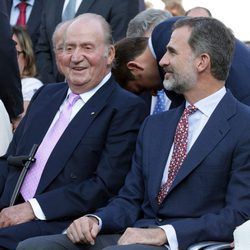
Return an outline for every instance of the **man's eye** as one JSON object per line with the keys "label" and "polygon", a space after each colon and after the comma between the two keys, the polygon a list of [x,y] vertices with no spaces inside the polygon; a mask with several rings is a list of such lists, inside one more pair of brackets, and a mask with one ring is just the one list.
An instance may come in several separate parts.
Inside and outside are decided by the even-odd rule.
{"label": "man's eye", "polygon": [[69,52],[70,52],[74,49],[71,47],[66,47],[66,51]]}

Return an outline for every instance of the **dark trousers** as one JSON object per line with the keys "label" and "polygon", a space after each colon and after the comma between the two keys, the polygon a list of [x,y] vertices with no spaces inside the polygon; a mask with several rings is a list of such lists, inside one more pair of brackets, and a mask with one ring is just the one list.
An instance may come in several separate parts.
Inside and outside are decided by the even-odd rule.
{"label": "dark trousers", "polygon": [[18,245],[17,250],[52,250],[50,249],[57,250],[63,250],[67,249],[72,250],[99,250],[103,249],[108,250],[162,250],[167,248],[163,247],[149,246],[137,244],[121,246],[117,246],[117,242],[121,235],[117,234],[109,235],[98,235],[94,246],[88,245],[78,244],[74,244],[69,240],[67,236],[62,234],[57,234],[59,235],[55,235],[36,237],[25,240]]}

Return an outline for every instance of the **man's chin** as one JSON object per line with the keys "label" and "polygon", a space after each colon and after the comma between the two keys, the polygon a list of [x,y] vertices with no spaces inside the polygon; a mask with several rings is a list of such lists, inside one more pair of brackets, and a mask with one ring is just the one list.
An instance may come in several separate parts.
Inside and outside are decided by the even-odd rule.
{"label": "man's chin", "polygon": [[176,93],[177,94],[183,94],[183,89],[182,89],[174,84],[173,82],[168,80],[164,80],[163,83],[164,89],[168,91],[172,91]]}
{"label": "man's chin", "polygon": [[163,83],[164,89],[170,91],[174,91],[174,86],[173,82],[172,82],[168,80],[164,80]]}

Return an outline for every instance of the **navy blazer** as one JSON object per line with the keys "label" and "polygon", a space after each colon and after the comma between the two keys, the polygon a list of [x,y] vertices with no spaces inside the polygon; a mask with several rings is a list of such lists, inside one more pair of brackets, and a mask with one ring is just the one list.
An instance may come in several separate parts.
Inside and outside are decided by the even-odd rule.
{"label": "navy blazer", "polygon": [[189,245],[196,242],[211,240],[224,241],[232,241],[234,228],[249,219],[250,213],[250,112],[249,107],[236,100],[231,93],[227,93],[218,105],[201,133],[190,150],[179,171],[167,196],[161,205],[157,204],[157,195],[159,191],[167,159],[172,145],[176,127],[184,108],[183,106],[154,116],[149,116],[141,127],[131,171],[128,175],[124,186],[117,197],[106,207],[96,212],[103,222],[102,232],[119,232],[130,226],[139,227],[148,227],[169,224],[173,226],[176,232],[180,250],[186,250]]}
{"label": "navy blazer", "polygon": [[[37,235],[59,233],[68,226],[71,221],[107,203],[108,199],[115,195],[123,184],[126,175],[130,168],[132,156],[135,148],[135,142],[139,128],[146,115],[146,108],[144,103],[139,97],[121,88],[112,78],[96,92],[71,121],[49,157],[35,195],[48,221],[38,221],[21,224],[12,228],[0,229],[0,247],[15,248],[18,241]],[[61,104],[65,98],[68,88],[66,83],[45,85],[36,92],[26,115],[16,131],[12,142],[6,155],[24,155],[29,153],[33,144],[40,144]],[[8,205],[15,185],[20,173],[20,169],[8,166],[6,160],[0,159],[0,174],[5,175],[4,170],[8,169],[8,174],[5,183],[0,183],[3,190],[0,199],[0,209]]]}
{"label": "navy blazer", "polygon": [[[44,8],[42,18],[39,41],[36,48],[37,64],[38,65],[39,77],[44,83],[56,82],[63,81],[64,77],[59,74],[55,61],[55,59],[52,42],[52,35],[58,23],[60,23],[64,4],[64,0],[44,0]],[[129,22],[139,11],[139,0],[124,0],[119,2],[112,0],[84,0],[80,5],[75,16],[85,13],[95,13],[103,16],[110,25],[112,30],[112,35],[115,41],[117,41],[126,36],[127,26]]]}
{"label": "navy blazer", "polygon": [[[242,42],[237,39],[235,41],[235,48],[229,73],[228,77],[226,80],[225,86],[227,87],[238,100],[250,106],[250,48],[248,47]],[[156,57],[158,63],[166,52],[166,46],[170,39],[172,32],[172,27],[175,22],[185,17],[173,17],[163,22],[156,26],[152,33],[151,40],[152,38],[152,44]],[[173,102],[176,102],[175,106],[179,105],[183,99],[179,96],[173,92],[168,91],[166,93]],[[164,74],[163,70],[159,65],[159,68],[162,79],[164,79]]]}

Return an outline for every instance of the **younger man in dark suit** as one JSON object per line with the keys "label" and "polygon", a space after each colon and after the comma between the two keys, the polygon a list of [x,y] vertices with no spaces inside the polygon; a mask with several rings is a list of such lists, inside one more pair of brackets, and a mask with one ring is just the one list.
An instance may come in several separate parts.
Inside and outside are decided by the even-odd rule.
{"label": "younger man in dark suit", "polygon": [[186,18],[176,22],[170,41],[166,46],[167,50],[160,63],[165,72],[164,88],[183,94],[185,98],[185,104],[178,108],[153,116],[149,116],[141,127],[131,171],[126,178],[125,184],[116,197],[105,207],[98,210],[92,215],[82,217],[72,223],[67,229],[67,235],[50,236],[31,239],[21,243],[18,249],[55,249],[81,249],[96,250],[108,246],[105,250],[156,250],[165,249],[168,244],[171,250],[185,250],[194,242],[211,240],[224,241],[231,241],[233,237],[233,229],[250,217],[250,142],[250,108],[236,100],[230,92],[224,86],[228,73],[233,52],[235,40],[230,30],[218,20],[211,18]]}
{"label": "younger man in dark suit", "polygon": [[[14,206],[9,207],[11,197],[21,169],[7,165],[6,159],[0,159],[0,189],[1,193],[0,200],[0,248],[15,249],[19,241],[38,235],[60,233],[76,218],[106,204],[109,199],[115,195],[124,182],[125,177],[130,167],[132,154],[134,150],[135,142],[140,125],[145,117],[145,105],[141,99],[121,88],[113,79],[110,72],[114,54],[110,27],[103,17],[93,14],[84,14],[77,18],[68,26],[65,39],[64,60],[67,83],[52,84],[44,86],[38,90],[32,100],[28,111],[15,133],[14,138],[8,150],[7,155],[23,155],[28,154],[34,144],[40,144],[35,156],[36,160],[29,170],[21,187],[20,194]],[[81,29],[84,24],[89,29]]]}

